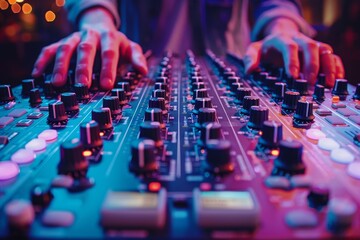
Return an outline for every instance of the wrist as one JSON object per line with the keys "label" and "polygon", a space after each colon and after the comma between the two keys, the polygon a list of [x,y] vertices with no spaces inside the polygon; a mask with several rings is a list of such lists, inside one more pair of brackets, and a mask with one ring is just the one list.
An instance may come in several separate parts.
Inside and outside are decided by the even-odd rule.
{"label": "wrist", "polygon": [[79,19],[79,29],[81,29],[85,28],[89,25],[95,27],[93,26],[99,25],[108,27],[116,29],[116,28],[113,15],[106,9],[102,7],[94,7],[86,10],[82,13]]}
{"label": "wrist", "polygon": [[264,32],[266,37],[267,35],[278,33],[293,33],[298,32],[300,31],[298,25],[292,20],[288,18],[283,17],[279,17],[279,18],[274,19],[266,26]]}

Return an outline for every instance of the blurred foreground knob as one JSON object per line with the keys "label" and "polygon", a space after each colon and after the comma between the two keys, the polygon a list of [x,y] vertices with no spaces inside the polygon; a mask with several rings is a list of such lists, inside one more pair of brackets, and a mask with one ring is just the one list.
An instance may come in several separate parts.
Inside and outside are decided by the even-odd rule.
{"label": "blurred foreground knob", "polygon": [[81,123],[80,128],[80,139],[83,144],[85,149],[89,150],[94,149],[99,149],[103,146],[103,142],[100,135],[100,130],[99,125],[96,121],[92,120],[89,122],[85,122]]}
{"label": "blurred foreground knob", "polygon": [[10,102],[14,100],[15,100],[15,98],[12,92],[12,89],[10,85],[0,85],[0,103],[5,103]]}
{"label": "blurred foreground knob", "polygon": [[208,165],[209,171],[216,173],[225,173],[233,171],[234,167],[234,166],[231,160],[231,156],[230,152],[231,148],[231,142],[227,140],[208,140],[206,146],[206,161]]}

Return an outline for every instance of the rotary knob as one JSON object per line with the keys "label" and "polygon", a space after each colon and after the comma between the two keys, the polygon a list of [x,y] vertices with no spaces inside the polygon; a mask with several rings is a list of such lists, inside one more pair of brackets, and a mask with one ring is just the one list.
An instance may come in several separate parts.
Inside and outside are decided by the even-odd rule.
{"label": "rotary knob", "polygon": [[165,76],[158,76],[157,78],[156,76],[155,82],[163,83],[167,83],[165,84],[169,83],[169,78]]}
{"label": "rotary knob", "polygon": [[199,109],[202,108],[212,108],[211,99],[207,97],[203,98],[197,98],[195,99],[195,103],[193,111],[196,114],[198,114]]}
{"label": "rotary knob", "polygon": [[198,89],[194,91],[193,94],[193,102],[195,102],[196,98],[207,98],[208,96],[208,94],[207,89]]}
{"label": "rotary knob", "polygon": [[313,185],[311,186],[309,194],[308,193],[307,198],[309,206],[318,210],[320,210],[328,204],[330,193],[330,189],[325,185],[321,185],[317,184],[319,185]]}
{"label": "rotary knob", "polygon": [[126,93],[124,89],[116,88],[115,88],[111,90],[111,96],[113,96],[118,97],[120,106],[122,107],[126,105],[128,102],[126,95]]}
{"label": "rotary knob", "polygon": [[56,94],[56,93],[52,84],[50,80],[44,82],[43,90],[45,97],[45,98],[49,99],[53,98]]}
{"label": "rotary knob", "polygon": [[0,85],[0,103],[7,103],[12,101],[16,99],[15,98],[12,92],[12,89],[10,85]]}
{"label": "rotary knob", "polygon": [[354,94],[353,97],[353,99],[358,100],[360,100],[360,83],[358,83]]}
{"label": "rotary knob", "polygon": [[259,106],[259,98],[255,96],[246,96],[245,98],[244,96],[243,102],[243,106],[241,110],[240,111],[242,114],[249,115],[251,106]]}
{"label": "rotary knob", "polygon": [[161,89],[154,89],[152,92],[152,97],[159,98],[163,98],[167,100],[166,91]]}
{"label": "rotary knob", "polygon": [[76,83],[74,86],[74,91],[76,95],[78,101],[81,102],[86,102],[90,99],[89,90],[87,86],[81,83]]}
{"label": "rotary knob", "polygon": [[130,89],[133,90],[136,88],[136,83],[135,85],[134,78],[131,76],[123,76],[119,82],[125,82],[129,83]]}
{"label": "rotary knob", "polygon": [[332,91],[332,94],[338,96],[339,96],[340,100],[345,100],[347,95],[349,94],[347,89],[348,81],[345,79],[336,79],[334,87]]}
{"label": "rotary knob", "polygon": [[163,120],[162,110],[158,108],[149,108],[145,110],[145,121],[159,122],[161,125],[161,127],[164,127]]}
{"label": "rotary knob", "polygon": [[130,99],[131,95],[132,95],[130,85],[128,82],[118,82],[117,84],[117,88],[122,89],[125,91],[125,94],[128,99]]}
{"label": "rotary knob", "polygon": [[99,125],[96,121],[92,120],[90,121],[81,123],[80,128],[80,139],[83,144],[84,148],[88,150],[100,150],[103,146],[103,142],[100,135],[100,130]]}
{"label": "rotary knob", "polygon": [[168,84],[164,83],[155,83],[155,89],[161,89],[166,91],[167,94],[169,92],[169,88]]}
{"label": "rotary knob", "polygon": [[64,104],[66,113],[70,115],[74,115],[79,112],[79,105],[77,99],[76,94],[72,92],[61,93],[61,100]]}
{"label": "rotary knob", "polygon": [[166,108],[166,103],[164,98],[155,98],[153,97],[149,99],[149,105],[148,103],[149,108],[157,108],[161,109],[163,114],[166,114],[168,112]]}
{"label": "rotary knob", "polygon": [[22,80],[22,93],[21,93],[23,97],[28,97],[31,89],[35,88],[35,84],[34,79],[24,79],[26,80]]}
{"label": "rotary knob", "polygon": [[284,98],[285,93],[286,89],[286,83],[278,82],[274,84],[274,90],[272,94],[272,98],[276,101],[282,101]]}
{"label": "rotary knob", "polygon": [[282,140],[279,144],[279,155],[274,161],[274,167],[272,171],[272,175],[284,176],[288,177],[299,174],[305,174],[305,166],[302,160],[303,145],[299,141],[293,140]]}
{"label": "rotary knob", "polygon": [[227,80],[227,84],[229,87],[230,89],[230,86],[234,83],[239,83],[240,82],[240,78],[236,76],[230,76],[232,77],[228,77]]}
{"label": "rotary knob", "polygon": [[351,200],[351,199],[339,197],[335,197],[331,199],[330,200],[328,206],[327,214],[326,219],[326,225],[327,229],[334,233],[343,233],[346,229],[350,228],[353,223],[355,220],[357,212],[357,207],[356,203]]}
{"label": "rotary knob", "polygon": [[36,184],[31,190],[31,201],[36,211],[40,211],[44,208],[46,208],[50,204],[54,197],[54,196],[51,190],[51,186],[48,184]]}
{"label": "rotary knob", "polygon": [[35,89],[31,89],[29,95],[29,102],[31,107],[35,107],[39,106],[42,102],[42,98],[41,98],[39,89],[37,88],[33,88]]}
{"label": "rotary knob", "polygon": [[66,113],[64,103],[60,101],[53,101],[48,104],[49,114],[47,120],[48,124],[51,125],[66,125],[68,121],[68,117]]}
{"label": "rotary knob", "polygon": [[200,74],[200,73],[196,75],[190,77],[190,82],[193,83],[202,82],[200,83],[204,82],[203,78]]}
{"label": "rotary knob", "polygon": [[216,120],[216,109],[212,108],[200,108],[199,110],[197,122],[195,125],[198,128],[200,128],[203,123],[208,122],[215,122]]}
{"label": "rotary knob", "polygon": [[236,83],[232,83],[230,86],[230,89],[233,94],[235,94],[238,88],[244,87],[243,86],[243,84],[239,82],[234,82]]}
{"label": "rotary knob", "polygon": [[215,122],[206,122],[202,124],[200,130],[200,138],[199,143],[201,146],[205,146],[208,142],[208,141],[212,139],[219,140],[222,138],[221,126],[219,123]]}
{"label": "rotary knob", "polygon": [[132,157],[129,166],[130,171],[134,172],[138,174],[153,172],[157,171],[158,167],[158,164],[156,160],[156,154],[155,156],[156,148],[155,143],[153,140],[149,139],[145,139],[141,138],[141,139],[136,140],[132,143],[131,148]]}
{"label": "rotary knob", "polygon": [[192,83],[191,87],[193,91],[199,89],[205,89],[205,83],[203,82],[196,82]]}
{"label": "rotary knob", "polygon": [[262,84],[262,83],[266,81],[266,79],[269,75],[269,73],[267,72],[257,72],[259,73],[255,73],[253,76],[255,80],[256,81]]}
{"label": "rotary knob", "polygon": [[111,112],[109,108],[99,108],[97,109],[93,109],[92,112],[92,120],[96,121],[99,125],[100,131],[104,133],[109,133],[113,131],[113,127],[111,115]]}
{"label": "rotary knob", "polygon": [[142,122],[140,126],[140,134],[139,138],[150,139],[154,141],[156,147],[160,148],[163,147],[163,142],[161,138],[161,127],[159,122],[155,122],[145,121],[146,122]]}
{"label": "rotary knob", "polygon": [[325,89],[323,85],[316,84],[315,87],[313,97],[314,100],[318,102],[323,102],[325,99]]}
{"label": "rotary knob", "polygon": [[268,120],[269,111],[268,108],[261,106],[252,106],[250,109],[250,115],[249,120],[247,124],[248,127],[252,129],[259,130],[261,129],[264,122]]}
{"label": "rotary knob", "polygon": [[119,98],[115,96],[107,96],[103,98],[103,108],[109,108],[111,113],[111,117],[114,119],[122,115],[122,111],[121,111]]}
{"label": "rotary knob", "polygon": [[270,92],[273,92],[275,84],[278,82],[278,78],[276,77],[271,76],[267,76],[264,83],[264,89]]}
{"label": "rotary knob", "polygon": [[298,100],[299,100],[300,96],[301,95],[297,92],[291,91],[286,91],[285,93],[283,102],[281,106],[282,113],[283,115],[295,112]]}
{"label": "rotary knob", "polygon": [[240,104],[244,103],[243,102],[244,97],[249,96],[251,96],[251,89],[249,88],[238,88],[236,91],[236,98],[235,102]]}
{"label": "rotary knob", "polygon": [[262,127],[262,134],[258,142],[259,145],[269,148],[274,148],[278,147],[279,143],[282,139],[282,125],[280,122],[274,121],[264,121]]}
{"label": "rotary knob", "polygon": [[227,140],[208,140],[207,144],[206,145],[206,162],[208,165],[208,170],[213,173],[218,174],[232,172],[234,168],[234,166],[231,159],[231,142]]}
{"label": "rotary knob", "polygon": [[313,114],[313,102],[310,102],[306,100],[298,100],[296,111],[293,117],[293,123],[294,127],[305,128],[309,128],[311,123],[313,122],[315,117]]}
{"label": "rotary knob", "polygon": [[89,163],[86,159],[83,154],[84,148],[82,144],[79,139],[73,139],[63,142],[60,146],[60,161],[57,167],[58,171],[58,174],[64,175],[68,175],[74,178],[74,179],[78,179],[85,178],[89,167]]}
{"label": "rotary knob", "polygon": [[322,73],[320,73],[317,78],[317,80],[316,84],[318,84],[324,86],[325,86],[326,82],[326,75]]}
{"label": "rotary knob", "polygon": [[296,81],[295,79],[294,86],[294,90],[300,93],[301,96],[305,96],[308,95],[308,81],[304,79],[297,79]]}

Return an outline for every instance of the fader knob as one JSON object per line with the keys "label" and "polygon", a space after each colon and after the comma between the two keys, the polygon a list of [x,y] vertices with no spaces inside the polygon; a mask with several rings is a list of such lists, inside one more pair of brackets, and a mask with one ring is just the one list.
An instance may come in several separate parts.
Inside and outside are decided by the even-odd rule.
{"label": "fader knob", "polygon": [[196,127],[200,128],[201,125],[206,122],[215,122],[216,120],[216,109],[212,108],[200,108],[198,113],[198,117],[197,122],[195,125]]}
{"label": "fader knob", "polygon": [[162,110],[158,108],[149,108],[145,110],[145,121],[152,121],[159,122],[162,126],[163,122],[163,119]]}
{"label": "fader knob", "polygon": [[26,80],[22,80],[22,93],[21,93],[23,97],[28,97],[31,89],[35,88],[35,86],[34,79],[24,79]]}
{"label": "fader knob", "polygon": [[233,171],[234,167],[231,158],[230,149],[231,151],[231,142],[227,140],[208,140],[207,144],[206,145],[206,161],[208,165],[211,172],[218,173],[224,173]]}
{"label": "fader knob", "polygon": [[274,89],[272,94],[272,98],[276,101],[282,101],[284,97],[286,89],[286,83],[278,82],[276,84],[275,82]]}
{"label": "fader knob", "polygon": [[300,93],[301,97],[302,96],[308,95],[308,81],[304,79],[297,79],[296,81],[295,79],[294,86],[294,90]]}
{"label": "fader knob", "polygon": [[207,98],[208,96],[207,89],[199,89],[195,90],[193,94],[193,99],[195,103],[196,98]]}
{"label": "fader knob", "polygon": [[111,95],[114,96],[118,97],[120,106],[123,106],[127,104],[128,102],[127,97],[126,99],[126,94],[124,89],[116,88],[115,88],[111,90]]}
{"label": "fader knob", "polygon": [[65,175],[69,175],[76,179],[85,178],[87,173],[89,164],[83,154],[84,148],[82,144],[79,139],[73,139],[63,142],[60,146],[60,161],[58,165],[58,174]]}
{"label": "fader knob", "polygon": [[299,141],[293,140],[281,140],[279,146],[279,155],[274,161],[274,167],[272,171],[272,175],[288,176],[289,177],[293,175],[301,174],[305,174],[305,166],[302,160],[302,156],[303,146]]}
{"label": "fader knob", "polygon": [[45,98],[49,99],[53,98],[56,94],[56,93],[52,84],[50,80],[44,82],[43,90],[45,97]]}
{"label": "fader knob", "polygon": [[40,95],[40,92],[38,88],[33,88],[35,89],[31,89],[29,95],[29,102],[31,107],[35,107],[40,105],[42,103],[42,99]]}
{"label": "fader knob", "polygon": [[250,116],[249,121],[247,124],[248,127],[252,129],[259,130],[261,129],[264,121],[268,120],[269,111],[268,108],[261,106],[251,106],[250,111]]}
{"label": "fader knob", "polygon": [[199,143],[203,146],[207,144],[208,140],[215,139],[219,140],[220,139],[222,138],[221,126],[219,123],[215,122],[206,122],[202,124],[200,130],[200,139]]}
{"label": "fader knob", "polygon": [[325,89],[323,85],[316,84],[315,87],[313,97],[314,100],[318,102],[321,102],[325,100]]}
{"label": "fader knob", "polygon": [[103,132],[111,132],[113,129],[112,119],[111,116],[111,112],[109,108],[99,108],[97,109],[93,109],[92,112],[92,120],[96,121],[99,125],[100,131]]}
{"label": "fader knob", "polygon": [[276,121],[264,121],[262,127],[262,134],[258,142],[260,144],[263,146],[270,148],[274,148],[278,146],[280,141],[282,140],[282,125],[280,122]]}
{"label": "fader knob", "polygon": [[76,83],[74,86],[74,91],[76,95],[78,101],[81,102],[88,101],[90,97],[88,87],[85,85],[81,83]]}
{"label": "fader knob", "polygon": [[120,106],[119,98],[115,96],[107,96],[103,98],[103,108],[109,108],[111,113],[112,118],[116,118],[118,116],[122,114],[122,112]]}
{"label": "fader knob", "polygon": [[61,93],[61,100],[64,104],[66,113],[71,115],[75,114],[79,112],[79,105],[77,99],[76,94],[72,92]]}
{"label": "fader knob", "polygon": [[309,123],[312,123],[315,117],[313,114],[313,102],[312,102],[305,100],[298,100],[296,111],[293,117],[293,123],[295,127],[306,128],[310,127]]}
{"label": "fader knob", "polygon": [[193,112],[196,114],[197,114],[200,108],[210,108],[212,107],[211,100],[210,98],[206,97],[204,98],[197,98],[195,99],[195,103]]}
{"label": "fader knob", "polygon": [[282,110],[282,113],[285,114],[293,113],[296,109],[297,103],[300,97],[300,95],[298,92],[290,91],[286,91],[285,93],[283,102],[281,106]]}
{"label": "fader knob", "polygon": [[165,99],[163,98],[155,98],[153,97],[149,99],[149,108],[158,108],[162,110],[163,114],[166,114],[167,113]]}
{"label": "fader knob", "polygon": [[99,149],[103,146],[103,142],[100,136],[100,130],[99,125],[96,121],[92,120],[89,122],[85,122],[81,123],[80,128],[80,140],[83,144],[85,149],[91,150],[94,149]]}
{"label": "fader knob", "polygon": [[245,98],[244,96],[243,102],[243,106],[240,112],[243,114],[248,115],[249,115],[250,110],[251,106],[258,106],[259,104],[259,98],[255,96],[246,96]]}
{"label": "fader knob", "polygon": [[12,89],[10,85],[0,85],[0,103],[5,103],[10,102],[14,100],[15,100],[15,98],[12,92]]}
{"label": "fader knob", "polygon": [[142,122],[140,126],[140,138],[149,139],[153,140],[155,142],[155,146],[157,147],[161,147],[163,146],[163,142],[161,138],[161,127],[159,122],[155,122],[145,121],[146,122]]}
{"label": "fader knob", "polygon": [[354,94],[353,97],[353,99],[358,100],[360,100],[360,83],[358,83]]}
{"label": "fader knob", "polygon": [[347,89],[348,81],[345,79],[336,79],[334,87],[332,91],[332,94],[340,97],[340,100],[345,100],[347,95],[349,94]]}
{"label": "fader knob", "polygon": [[64,125],[67,123],[68,119],[68,117],[66,113],[64,103],[60,101],[51,101],[48,106],[49,110],[49,114],[47,120],[50,125]]}
{"label": "fader knob", "polygon": [[243,103],[243,101],[244,97],[252,95],[251,94],[251,89],[249,88],[238,88],[236,92],[236,101],[241,104]]}
{"label": "fader knob", "polygon": [[139,173],[153,172],[157,170],[158,168],[158,164],[156,160],[156,156],[155,154],[156,148],[155,143],[153,140],[149,139],[141,139],[143,138],[136,140],[132,143],[131,150],[132,156],[131,161],[129,165],[129,167],[132,172]]}

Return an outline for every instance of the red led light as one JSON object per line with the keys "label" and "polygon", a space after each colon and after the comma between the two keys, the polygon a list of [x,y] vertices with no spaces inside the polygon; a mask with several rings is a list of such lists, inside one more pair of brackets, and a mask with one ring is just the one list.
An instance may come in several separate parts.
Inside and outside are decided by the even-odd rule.
{"label": "red led light", "polygon": [[161,186],[162,185],[158,182],[151,182],[148,187],[149,189],[149,191],[154,192],[158,192],[160,190]]}
{"label": "red led light", "polygon": [[200,188],[200,190],[205,191],[210,191],[212,187],[210,183],[201,183]]}

